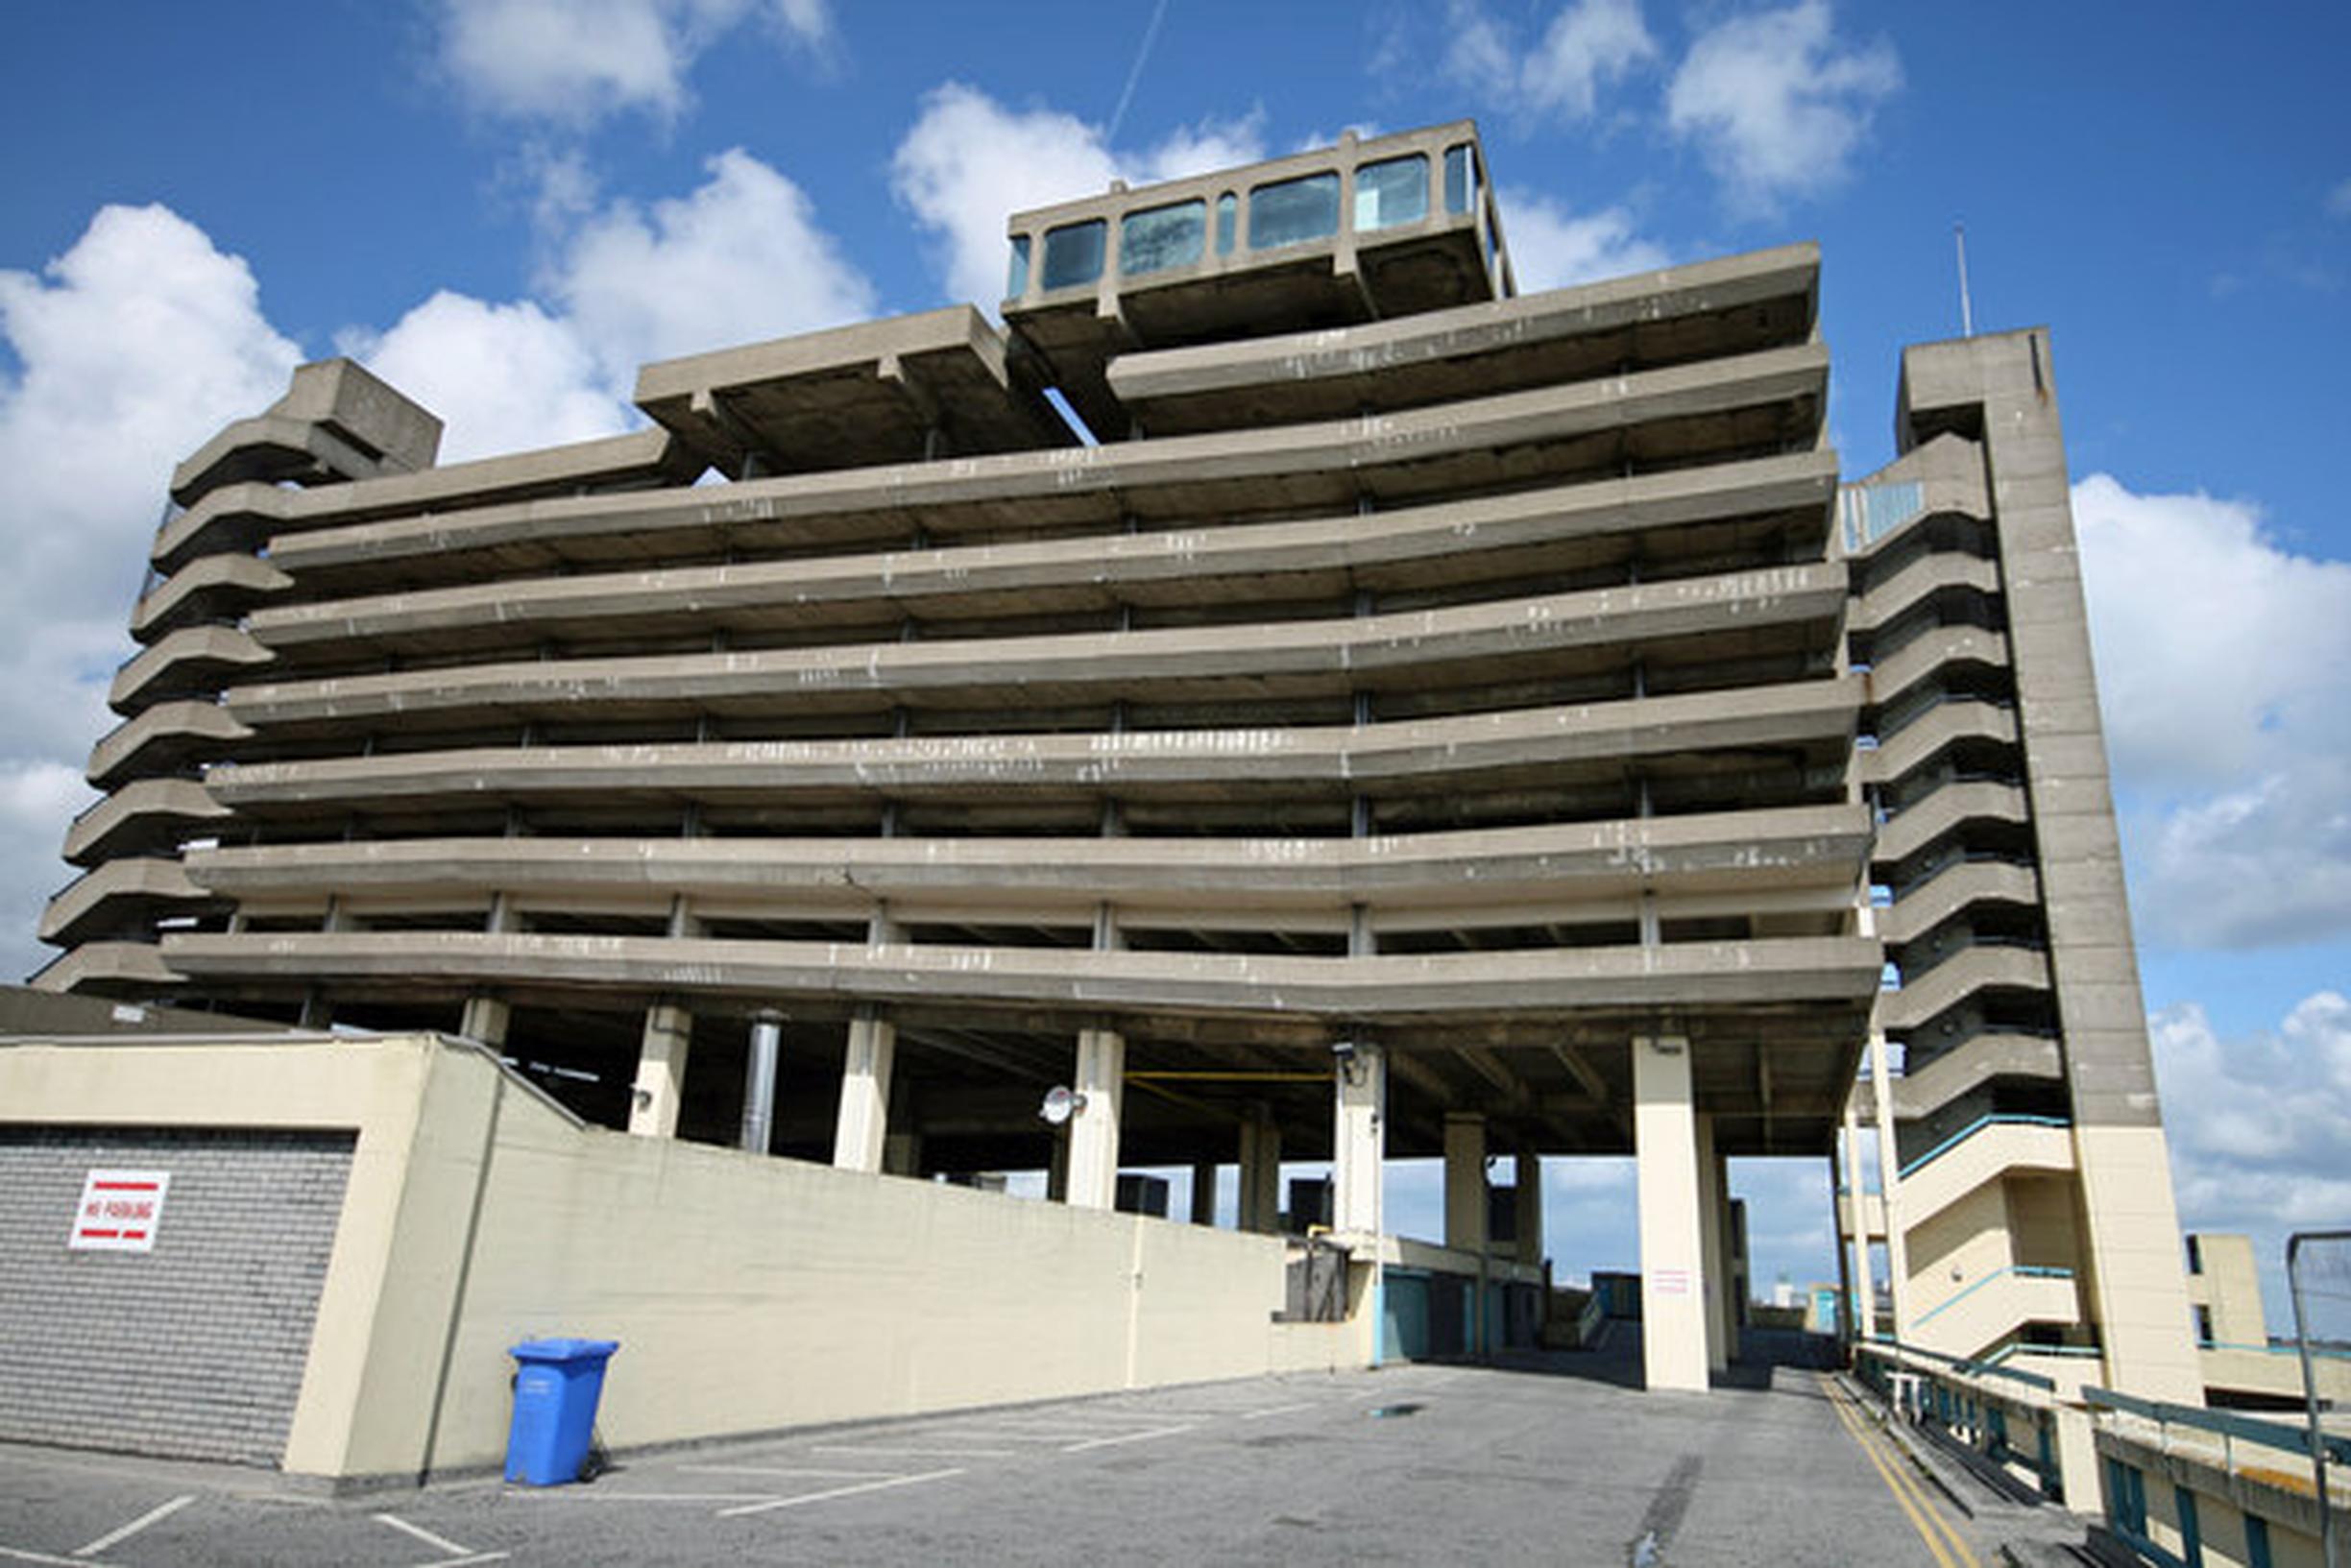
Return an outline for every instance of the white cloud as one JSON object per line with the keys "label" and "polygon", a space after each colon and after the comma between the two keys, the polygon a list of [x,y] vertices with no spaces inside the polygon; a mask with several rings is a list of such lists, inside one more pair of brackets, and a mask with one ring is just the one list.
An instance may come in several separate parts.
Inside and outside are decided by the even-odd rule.
{"label": "white cloud", "polygon": [[647,211],[621,201],[588,218],[568,242],[544,282],[617,383],[647,360],[839,325],[871,315],[877,305],[872,284],[843,257],[834,238],[816,224],[812,205],[795,183],[738,147],[708,159],[709,181],[686,197],[656,202]]}
{"label": "white cloud", "polygon": [[1101,128],[1054,109],[1009,110],[974,86],[949,82],[931,92],[892,158],[892,185],[897,197],[940,245],[939,270],[948,297],[992,308],[1003,299],[1007,260],[1006,220],[1008,213],[1102,192],[1117,178],[1143,184],[1264,157],[1257,117],[1180,128],[1154,147],[1139,152],[1114,153]]}
{"label": "white cloud", "polygon": [[2351,928],[2351,710],[2341,700],[2341,671],[2351,667],[2351,565],[2296,555],[2277,543],[2256,506],[2205,495],[2137,495],[2109,475],[2096,473],[2073,486],[2072,498],[2106,729],[2133,864],[2140,925],[2154,940],[2199,947],[2241,947],[2315,937]]}
{"label": "white cloud", "polygon": [[533,301],[496,305],[443,290],[416,307],[381,336],[348,338],[343,347],[377,374],[442,418],[446,428],[439,460],[453,462],[618,433],[628,425],[624,407],[602,375],[596,357],[571,322],[550,317]]}
{"label": "white cloud", "polygon": [[1598,110],[1600,88],[1659,58],[1659,47],[1645,25],[1638,0],[1575,0],[1560,9],[1539,40],[1524,45],[1514,28],[1494,19],[1477,0],[1454,0],[1447,17],[1448,41],[1442,68],[1450,81],[1515,112],[1578,121],[1590,118]]}
{"label": "white cloud", "polygon": [[2164,808],[2151,827],[2128,822],[2137,859],[2132,888],[2145,914],[2139,923],[2155,941],[2193,948],[2243,949],[2308,943],[2351,931],[2351,768],[2339,758],[2303,759],[2239,790]]}
{"label": "white cloud", "polygon": [[2222,1041],[2202,1007],[2192,1001],[2162,1010],[2148,1019],[2183,1229],[2249,1234],[2270,1281],[2271,1332],[2290,1332],[2278,1318],[2284,1237],[2294,1230],[2339,1224],[2351,1211],[2351,1177],[2342,1157],[2351,1145],[2351,1001],[2338,991],[2320,991],[2290,1009],[2278,1027]]}
{"label": "white cloud", "polygon": [[1676,133],[1696,142],[1723,186],[1732,210],[1754,217],[1773,215],[1786,198],[1817,195],[1843,181],[1868,130],[1873,110],[1903,84],[1897,51],[1884,39],[1848,50],[1835,38],[1830,0],[1800,0],[1785,9],[1733,15],[1696,37],[1667,90],[1667,123]]}
{"label": "white cloud", "polygon": [[2072,490],[2104,711],[2118,769],[2145,779],[2210,783],[2239,778],[2298,742],[2351,750],[2351,714],[2340,700],[2342,673],[2351,663],[2351,565],[2293,555],[2275,542],[2256,505],[2196,494],[2136,494],[2109,474],[2097,473]]}
{"label": "white cloud", "polygon": [[581,127],[614,111],[642,110],[667,120],[680,114],[690,102],[688,79],[697,59],[722,37],[755,17],[790,48],[822,52],[835,36],[826,0],[443,0],[439,14],[439,64],[474,104],[496,113]]}
{"label": "white cloud", "polygon": [[691,193],[643,207],[622,200],[598,206],[573,165],[560,161],[548,166],[555,192],[542,207],[553,249],[540,282],[553,308],[530,299],[497,304],[444,291],[418,305],[387,331],[345,333],[342,348],[445,420],[444,462],[615,434],[639,422],[630,402],[637,370],[648,360],[836,325],[869,316],[877,305],[872,284],[844,259],[798,186],[738,148],[708,160],[709,180]]}
{"label": "white cloud", "polygon": [[[132,651],[126,621],[173,467],[229,422],[256,413],[280,397],[303,351],[266,321],[252,270],[168,208],[109,206],[98,212],[80,240],[40,274],[0,271],[0,331],[21,373],[0,379],[0,517],[9,530],[11,570],[0,584],[0,968],[26,974],[49,956],[31,940],[40,903],[72,874],[57,857],[89,745],[117,721],[103,706],[113,670]],[[445,462],[614,433],[636,422],[627,400],[640,359],[846,321],[873,308],[871,284],[842,261],[796,185],[739,150],[715,158],[702,187],[644,210],[570,187],[557,204],[545,304],[528,299],[500,303],[437,292],[382,332],[360,326],[339,335],[339,346],[445,419]]]}
{"label": "white cloud", "polygon": [[5,936],[0,936],[0,979],[12,983],[30,976],[56,956],[56,951],[37,944],[34,937],[49,896],[78,874],[59,859],[63,826],[92,798],[78,768],[59,760],[35,759],[0,761],[0,922],[5,922]]}
{"label": "white cloud", "polygon": [[116,721],[102,706],[114,666],[132,651],[125,625],[172,467],[234,414],[254,412],[279,395],[300,351],[261,317],[254,277],[242,258],[221,253],[201,230],[161,206],[101,208],[75,245],[39,273],[0,271],[0,327],[22,371],[0,381],[0,518],[8,531],[9,572],[0,581],[0,869],[8,893],[0,903],[0,969],[26,974],[50,956],[32,940],[39,905],[72,874],[58,858],[67,816],[87,795],[78,782],[90,743]]}
{"label": "white cloud", "polygon": [[1652,270],[1669,265],[1670,257],[1660,245],[1636,234],[1632,214],[1621,205],[1578,215],[1546,196],[1506,187],[1499,194],[1507,242],[1520,292],[1533,292]]}

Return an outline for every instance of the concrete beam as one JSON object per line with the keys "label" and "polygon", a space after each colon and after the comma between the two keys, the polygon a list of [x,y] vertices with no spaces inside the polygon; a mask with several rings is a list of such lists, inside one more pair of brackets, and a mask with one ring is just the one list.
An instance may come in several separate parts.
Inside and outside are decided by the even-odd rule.
{"label": "concrete beam", "polygon": [[1881,960],[1878,944],[1866,938],[1815,938],[1616,948],[1340,958],[894,945],[476,932],[344,931],[310,933],[171,933],[161,957],[183,972],[215,977],[412,978],[424,973],[462,983],[618,986],[653,991],[751,997],[799,994],[875,1001],[959,998],[1103,1007],[1218,1009],[1332,1018],[1562,1013],[1584,1009],[1864,1001],[1876,992]]}

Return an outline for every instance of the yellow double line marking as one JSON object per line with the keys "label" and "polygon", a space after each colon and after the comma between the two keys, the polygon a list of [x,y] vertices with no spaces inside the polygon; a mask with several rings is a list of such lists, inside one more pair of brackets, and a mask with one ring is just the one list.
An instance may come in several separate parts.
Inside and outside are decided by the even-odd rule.
{"label": "yellow double line marking", "polygon": [[1980,1563],[1954,1529],[1945,1520],[1901,1457],[1891,1453],[1861,1412],[1830,1376],[1815,1374],[1820,1385],[1844,1426],[1883,1481],[1941,1568],[1980,1568]]}

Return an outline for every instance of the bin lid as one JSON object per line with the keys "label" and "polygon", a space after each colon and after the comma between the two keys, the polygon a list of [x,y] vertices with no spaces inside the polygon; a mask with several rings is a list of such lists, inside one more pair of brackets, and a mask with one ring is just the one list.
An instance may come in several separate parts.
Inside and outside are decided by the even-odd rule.
{"label": "bin lid", "polygon": [[526,1340],[511,1348],[510,1354],[519,1361],[558,1363],[610,1358],[618,1348],[618,1341],[570,1338],[551,1338]]}

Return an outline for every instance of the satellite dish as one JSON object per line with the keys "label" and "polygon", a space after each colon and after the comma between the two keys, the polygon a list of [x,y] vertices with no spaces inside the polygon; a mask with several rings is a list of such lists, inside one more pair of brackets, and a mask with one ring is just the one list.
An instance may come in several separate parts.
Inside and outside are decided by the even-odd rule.
{"label": "satellite dish", "polygon": [[1084,1096],[1064,1086],[1055,1086],[1046,1093],[1039,1112],[1041,1119],[1051,1125],[1058,1126],[1066,1123],[1077,1111],[1084,1107]]}

